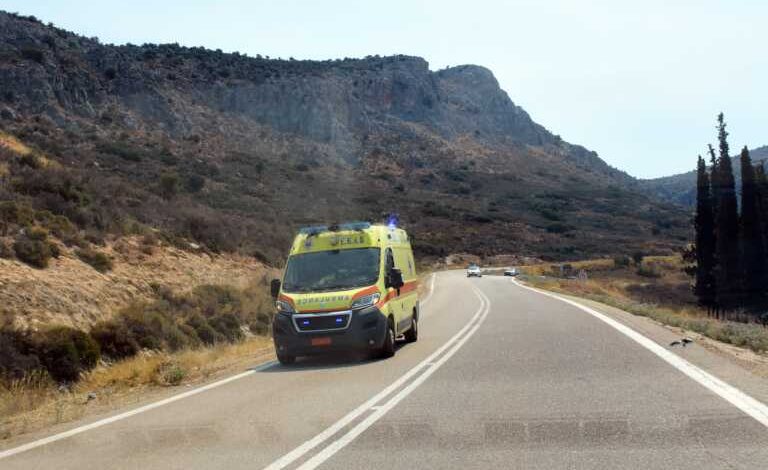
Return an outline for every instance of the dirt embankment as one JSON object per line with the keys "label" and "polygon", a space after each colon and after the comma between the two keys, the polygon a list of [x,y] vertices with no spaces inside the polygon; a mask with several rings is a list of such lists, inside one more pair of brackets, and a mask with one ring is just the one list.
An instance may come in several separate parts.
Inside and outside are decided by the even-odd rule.
{"label": "dirt embankment", "polygon": [[128,237],[109,242],[99,250],[109,255],[113,261],[113,269],[103,274],[79,259],[72,250],[64,249],[59,259],[53,259],[47,269],[36,269],[18,261],[0,258],[0,315],[10,319],[15,326],[36,328],[53,324],[62,324],[87,329],[96,322],[109,317],[126,304],[152,298],[158,287],[165,286],[176,292],[184,292],[203,284],[229,285],[240,287],[255,283],[267,284],[274,274],[271,269],[251,258],[234,255],[212,255],[202,252],[189,252],[165,245],[147,246],[139,237]]}

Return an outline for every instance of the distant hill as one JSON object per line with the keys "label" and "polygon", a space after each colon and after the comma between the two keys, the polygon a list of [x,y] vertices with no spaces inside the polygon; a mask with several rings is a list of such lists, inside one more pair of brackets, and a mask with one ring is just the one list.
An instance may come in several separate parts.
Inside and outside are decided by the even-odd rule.
{"label": "distant hill", "polygon": [[630,176],[606,164],[594,152],[566,142],[537,123],[502,90],[490,70],[472,64],[431,72],[425,59],[405,56],[319,61],[280,60],[174,45],[112,46],[24,17],[0,12],[0,129],[32,148],[53,165],[42,165],[4,149],[6,172],[0,171],[0,199],[64,217],[91,238],[159,229],[171,240],[191,239],[211,250],[239,252],[279,262],[297,226],[318,221],[379,218],[393,211],[413,234],[418,255],[429,258],[462,252],[488,256],[506,253],[532,254],[552,259],[585,257],[641,249],[659,252],[674,250],[686,240],[688,217],[685,211],[647,196]]}
{"label": "distant hill", "polygon": [[[686,173],[665,177],[638,181],[640,187],[648,191],[652,195],[660,200],[674,203],[686,207],[691,207],[695,206],[696,198],[696,171],[691,171]],[[749,151],[754,163],[764,162],[768,161],[768,146],[763,146]],[[734,176],[736,180],[737,187],[740,187],[741,181],[741,165],[739,156],[732,157]]]}

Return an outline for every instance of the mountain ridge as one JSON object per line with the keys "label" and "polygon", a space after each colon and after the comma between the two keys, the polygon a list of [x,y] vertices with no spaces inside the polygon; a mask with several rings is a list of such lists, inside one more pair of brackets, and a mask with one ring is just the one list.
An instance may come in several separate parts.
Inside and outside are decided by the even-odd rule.
{"label": "mountain ridge", "polygon": [[[129,220],[196,240],[216,250],[258,252],[268,259],[279,259],[295,226],[306,222],[380,217],[384,212],[399,212],[415,235],[417,250],[427,257],[462,251],[490,255],[508,252],[542,253],[549,258],[568,257],[634,249],[672,250],[683,241],[680,211],[651,200],[634,190],[634,178],[610,166],[586,148],[568,143],[538,124],[503,91],[489,69],[471,64],[432,72],[424,59],[408,56],[376,57],[323,61],[276,60],[173,45],[111,46],[23,17],[0,13],[0,89],[0,115],[3,129],[42,151],[84,180],[109,214],[91,215],[96,209],[51,201],[52,196],[13,191],[0,195],[0,199],[14,199],[77,220],[78,226],[103,231],[121,231]],[[110,180],[106,188],[94,181]],[[661,233],[652,241],[647,233]]]}
{"label": "mountain ridge", "polygon": [[[677,204],[686,207],[694,207],[696,199],[696,170],[664,177],[638,180],[639,187],[648,191],[655,197],[660,200]],[[750,149],[750,155],[754,164],[768,162],[768,145]],[[741,168],[740,155],[731,156],[734,177],[738,188],[740,188],[741,182]]]}

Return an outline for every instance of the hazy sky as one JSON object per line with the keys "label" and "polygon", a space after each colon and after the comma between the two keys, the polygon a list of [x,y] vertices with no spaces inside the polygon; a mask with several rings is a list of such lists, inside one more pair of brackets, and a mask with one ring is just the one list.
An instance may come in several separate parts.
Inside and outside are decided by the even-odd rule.
{"label": "hazy sky", "polygon": [[732,147],[768,145],[768,0],[698,0],[570,1],[566,0],[494,1],[363,1],[153,0],[112,1],[102,0],[0,0],[0,9],[38,16],[42,20],[109,43],[169,42],[285,58],[320,59],[374,55],[406,54],[425,57],[433,70],[461,64],[478,64],[490,68],[514,102],[527,110],[535,120],[568,141],[591,148],[612,165],[643,178],[693,170],[696,157],[714,137],[715,114],[723,110],[730,125]]}

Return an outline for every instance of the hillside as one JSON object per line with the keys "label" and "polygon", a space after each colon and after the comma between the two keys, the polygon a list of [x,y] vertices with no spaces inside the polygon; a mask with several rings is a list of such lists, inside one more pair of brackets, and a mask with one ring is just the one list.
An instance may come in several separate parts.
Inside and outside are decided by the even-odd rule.
{"label": "hillside", "polygon": [[126,235],[157,229],[179,247],[192,240],[215,252],[236,252],[279,263],[297,225],[328,220],[375,219],[394,211],[413,235],[418,256],[431,258],[461,251],[485,256],[520,252],[552,259],[569,259],[636,250],[667,252],[681,245],[687,236],[687,215],[675,207],[659,203],[636,190],[633,178],[607,165],[594,152],[566,142],[535,122],[502,91],[490,70],[472,64],[432,72],[422,58],[402,56],[322,61],[277,60],[175,45],[111,46],[36,21],[0,12],[0,128],[35,151],[31,159],[5,148],[2,157],[0,199],[63,217],[96,242],[105,234]]}
{"label": "hillside", "polygon": [[170,290],[179,294],[188,293],[198,286],[217,285],[240,288],[256,285],[265,286],[275,273],[251,258],[232,255],[213,255],[176,249],[156,241],[149,243],[144,238],[128,237],[107,244],[101,249],[114,260],[114,269],[103,274],[79,260],[72,250],[64,248],[62,253],[46,270],[35,269],[23,263],[0,258],[0,321],[4,317],[18,327],[38,328],[45,325],[62,324],[87,329],[98,321],[107,319],[128,304],[156,299],[163,290]]}
{"label": "hillside", "polygon": [[[696,171],[689,172],[665,177],[645,180],[639,180],[638,184],[642,188],[648,191],[655,197],[662,201],[671,202],[686,207],[694,207],[696,199]],[[749,151],[754,164],[768,161],[768,146],[763,146]],[[737,187],[741,186],[741,165],[739,156],[733,156],[732,161],[733,169]]]}

